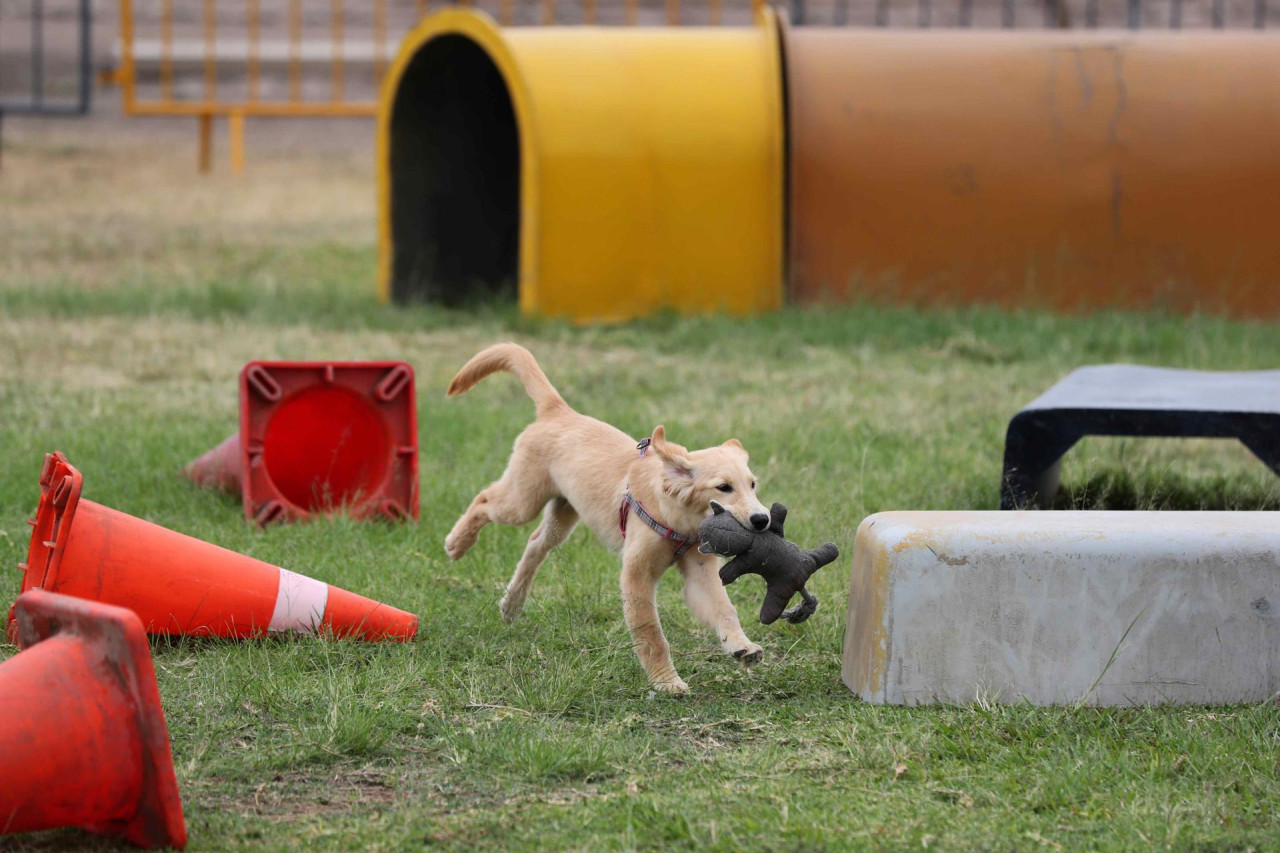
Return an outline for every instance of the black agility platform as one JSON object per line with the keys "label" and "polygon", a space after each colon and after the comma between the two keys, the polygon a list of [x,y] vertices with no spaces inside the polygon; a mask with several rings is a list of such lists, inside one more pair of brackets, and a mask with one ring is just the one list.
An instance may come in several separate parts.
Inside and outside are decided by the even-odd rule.
{"label": "black agility platform", "polygon": [[1280,371],[1215,372],[1104,364],[1077,369],[1023,409],[1010,422],[1006,435],[1001,509],[1016,509],[1034,505],[1051,506],[1058,486],[1061,457],[1084,436],[1198,437],[1237,438],[1274,471],[1280,475]]}

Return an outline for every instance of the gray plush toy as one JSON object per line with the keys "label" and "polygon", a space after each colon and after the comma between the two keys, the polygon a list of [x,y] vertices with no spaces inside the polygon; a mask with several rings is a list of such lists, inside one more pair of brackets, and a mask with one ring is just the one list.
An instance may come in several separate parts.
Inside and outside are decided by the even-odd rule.
{"label": "gray plush toy", "polygon": [[[760,574],[767,582],[767,594],[760,613],[760,623],[771,624],[781,616],[794,624],[802,623],[817,610],[818,599],[803,588],[809,577],[821,567],[835,560],[840,554],[833,542],[807,552],[784,538],[783,527],[787,512],[786,506],[775,502],[770,511],[771,523],[765,531],[756,531],[745,527],[716,501],[711,501],[713,513],[699,526],[700,552],[733,558],[720,569],[721,582],[727,586],[746,573]],[[785,607],[797,591],[802,597],[802,603],[784,612]]]}

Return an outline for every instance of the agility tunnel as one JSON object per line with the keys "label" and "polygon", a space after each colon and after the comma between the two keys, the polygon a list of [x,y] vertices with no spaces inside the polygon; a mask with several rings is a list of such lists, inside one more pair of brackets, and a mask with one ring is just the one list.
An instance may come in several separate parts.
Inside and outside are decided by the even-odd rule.
{"label": "agility tunnel", "polygon": [[1258,316],[1280,316],[1280,107],[1280,40],[1269,34],[1126,32],[1053,33],[864,31],[788,28],[784,35],[790,128],[790,297],[800,303],[869,298],[1082,309],[1097,307],[1199,309]]}
{"label": "agility tunnel", "polygon": [[619,320],[666,309],[750,313],[782,305],[784,180],[782,90],[777,24],[771,11],[761,8],[755,26],[740,28],[537,28],[501,30],[481,13],[449,9],[430,16],[408,35],[384,85],[379,119],[380,277],[382,298],[460,303],[479,296],[516,291],[522,312],[588,321]]}
{"label": "agility tunnel", "polygon": [[1267,33],[902,31],[786,27],[764,8],[752,28],[562,28],[501,30],[480,13],[448,9],[426,19],[406,40],[384,87],[379,122],[380,280],[383,300],[456,303],[504,292],[517,297],[523,313],[590,321],[622,320],[660,311],[753,313],[791,303],[820,304],[863,300],[1020,306],[1068,310],[1119,308],[1213,311],[1255,317],[1280,317],[1280,73],[1280,39]]}

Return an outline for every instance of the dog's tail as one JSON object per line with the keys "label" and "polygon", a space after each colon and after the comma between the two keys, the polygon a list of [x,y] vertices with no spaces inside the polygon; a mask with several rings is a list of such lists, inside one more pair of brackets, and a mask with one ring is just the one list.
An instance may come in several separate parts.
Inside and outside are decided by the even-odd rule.
{"label": "dog's tail", "polygon": [[526,348],[514,343],[501,343],[489,347],[476,354],[454,377],[447,391],[447,396],[459,395],[469,390],[489,374],[505,370],[514,373],[523,383],[529,395],[535,403],[537,413],[540,417],[560,409],[569,409],[568,405],[550,382],[532,354]]}

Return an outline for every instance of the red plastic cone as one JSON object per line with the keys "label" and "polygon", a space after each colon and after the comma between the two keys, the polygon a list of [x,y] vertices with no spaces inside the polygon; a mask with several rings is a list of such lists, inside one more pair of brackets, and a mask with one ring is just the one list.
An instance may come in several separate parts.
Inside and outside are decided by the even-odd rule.
{"label": "red plastic cone", "polygon": [[167,529],[81,498],[82,476],[61,453],[47,454],[40,481],[41,493],[21,589],[39,588],[126,607],[138,614],[148,633],[252,638],[270,632],[330,630],[337,635],[373,640],[407,640],[416,635],[418,617],[310,578]]}
{"label": "red plastic cone", "polygon": [[231,492],[239,493],[241,489],[241,452],[240,437],[238,433],[229,437],[215,447],[191,462],[183,468],[182,473],[196,484]]}
{"label": "red plastic cone", "polygon": [[264,524],[342,508],[357,519],[382,515],[394,519],[418,516],[417,434],[413,371],[406,362],[249,362],[240,375],[240,431],[186,466],[182,473],[199,484],[241,492],[245,516]]}
{"label": "red plastic cone", "polygon": [[76,825],[101,834],[117,835],[143,847],[185,847],[187,837],[164,718],[149,649],[139,618],[128,610],[34,590],[21,596],[14,605],[18,645],[25,650],[0,665],[0,835]]}

